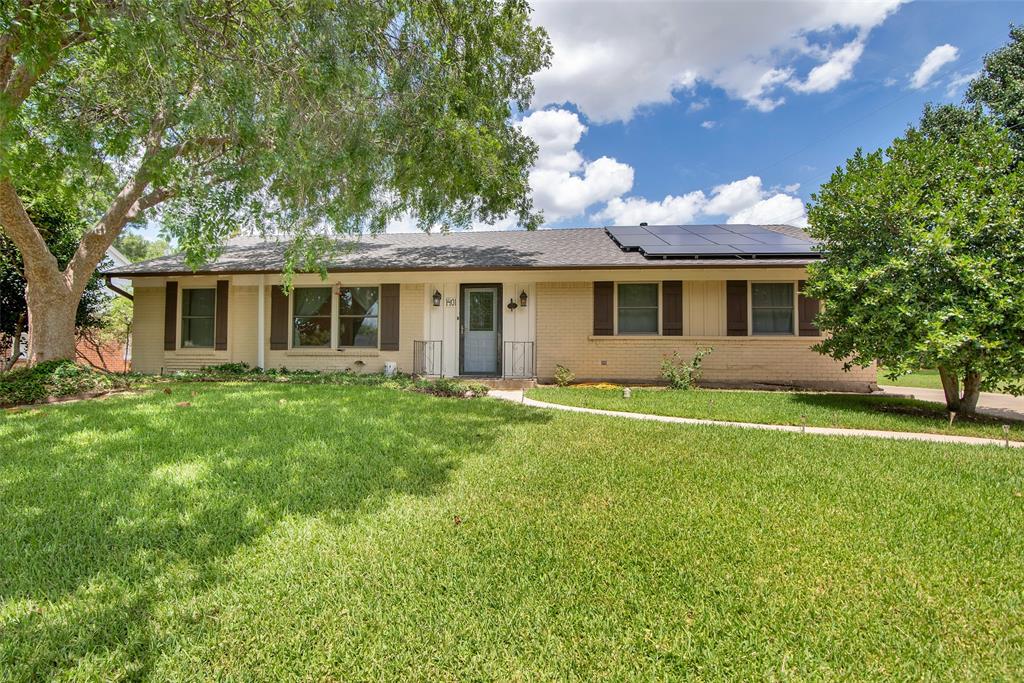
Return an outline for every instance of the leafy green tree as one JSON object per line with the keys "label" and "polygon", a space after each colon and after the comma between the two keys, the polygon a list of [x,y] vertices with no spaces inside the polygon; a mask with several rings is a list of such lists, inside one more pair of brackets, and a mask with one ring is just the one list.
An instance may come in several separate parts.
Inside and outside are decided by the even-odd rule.
{"label": "leafy green tree", "polygon": [[919,128],[911,128],[886,149],[865,154],[858,150],[813,197],[809,212],[810,234],[822,242],[827,258],[810,266],[809,293],[826,301],[817,323],[827,334],[818,349],[851,365],[868,365],[876,360],[897,376],[925,366],[939,368],[949,410],[967,414],[975,411],[980,389],[998,387],[1020,394],[1024,357],[1024,175],[1014,167],[1016,155],[1005,129],[979,117],[930,111]]}
{"label": "leafy green tree", "polygon": [[160,257],[170,253],[170,245],[164,240],[160,239],[148,240],[144,236],[129,232],[123,232],[114,241],[114,246],[128,259],[132,262],[136,262]]}
{"label": "leafy green tree", "polygon": [[[528,197],[528,171],[537,147],[511,123],[513,108],[525,109],[532,95],[531,75],[549,62],[550,48],[545,32],[530,25],[526,0],[40,0],[0,3],[0,225],[23,254],[32,342],[30,362],[74,356],[74,308],[106,250],[129,223],[158,219],[195,266],[214,256],[224,237],[239,228],[290,237],[288,264],[308,266],[342,234],[382,230],[391,219],[411,213],[423,228],[461,226],[514,214],[526,228],[539,222]],[[21,186],[68,197],[91,222],[66,268],[51,253],[14,182]]]}
{"label": "leafy green tree", "polygon": [[[0,232],[0,336],[4,341],[0,369],[7,370],[17,361],[22,333],[27,331],[28,312],[26,298],[26,282],[21,254],[14,242]],[[86,226],[73,207],[51,200],[39,199],[32,203],[31,217],[50,251],[61,266],[66,266],[73,256]],[[99,328],[105,324],[107,302],[99,275],[94,271],[87,284],[75,312],[74,323],[76,329]]]}
{"label": "leafy green tree", "polygon": [[968,102],[986,107],[999,124],[1008,130],[1011,142],[1020,153],[1024,153],[1024,26],[1012,26],[1010,32],[1010,43],[985,56],[982,72],[969,84],[966,96]]}

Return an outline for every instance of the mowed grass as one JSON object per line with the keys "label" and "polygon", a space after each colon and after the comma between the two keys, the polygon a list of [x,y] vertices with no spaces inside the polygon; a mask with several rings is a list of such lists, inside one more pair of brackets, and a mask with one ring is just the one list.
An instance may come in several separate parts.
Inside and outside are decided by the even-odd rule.
{"label": "mowed grass", "polygon": [[1024,668],[1024,460],[1013,450],[679,426],[537,410],[489,399],[449,400],[403,392],[355,387],[176,384],[170,396],[158,393],[0,414],[0,678],[11,680],[147,679],[314,680],[913,678],[1014,679]]}
{"label": "mowed grass", "polygon": [[915,400],[871,395],[756,391],[701,390],[679,391],[656,388],[633,388],[631,398],[624,399],[620,388],[564,387],[541,387],[529,390],[526,396],[540,401],[591,408],[672,416],[765,424],[802,425],[805,419],[808,426],[834,427],[1004,438],[1003,424],[1010,425],[1010,440],[1024,441],[1024,423],[979,415],[972,418],[959,417],[950,425],[946,408],[939,404]]}
{"label": "mowed grass", "polygon": [[937,370],[931,369],[922,369],[894,379],[885,375],[884,368],[879,368],[878,383],[884,385],[936,389],[942,389],[941,379]]}

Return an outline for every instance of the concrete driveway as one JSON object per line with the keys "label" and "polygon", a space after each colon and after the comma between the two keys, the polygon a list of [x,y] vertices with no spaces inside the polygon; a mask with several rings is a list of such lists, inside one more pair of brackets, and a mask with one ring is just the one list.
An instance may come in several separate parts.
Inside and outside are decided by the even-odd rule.
{"label": "concrete driveway", "polygon": [[[1004,394],[982,392],[978,405],[978,412],[1003,419],[1018,420],[1024,421],[1024,397],[1016,397]],[[909,397],[925,401],[935,402],[945,404],[944,392],[940,389],[934,389],[884,385],[880,385],[883,395]]]}

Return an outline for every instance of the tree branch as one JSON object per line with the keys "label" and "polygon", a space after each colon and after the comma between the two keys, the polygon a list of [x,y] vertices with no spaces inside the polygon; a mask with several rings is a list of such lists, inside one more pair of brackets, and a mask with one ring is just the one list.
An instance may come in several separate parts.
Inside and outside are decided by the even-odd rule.
{"label": "tree branch", "polygon": [[37,273],[52,276],[59,273],[58,263],[47,246],[44,239],[27,213],[9,177],[0,180],[0,226],[10,237],[22,254],[24,274]]}
{"label": "tree branch", "polygon": [[[145,151],[136,173],[125,184],[108,209],[92,228],[84,234],[79,245],[64,274],[66,281],[79,296],[86,286],[91,275],[103,258],[107,250],[121,231],[126,223],[144,210],[139,203],[152,178],[150,164],[153,158],[162,151],[161,141],[168,124],[168,116],[165,109],[161,109],[154,116],[145,139]],[[156,204],[160,194],[166,190],[160,189],[145,195],[148,207]]]}

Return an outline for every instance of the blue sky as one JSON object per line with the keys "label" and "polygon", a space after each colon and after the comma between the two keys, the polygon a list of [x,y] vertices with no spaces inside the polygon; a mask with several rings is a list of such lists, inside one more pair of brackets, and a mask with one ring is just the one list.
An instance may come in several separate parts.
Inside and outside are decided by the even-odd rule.
{"label": "blue sky", "polygon": [[[804,202],[856,148],[874,149],[887,144],[918,118],[925,102],[960,102],[969,76],[980,68],[983,55],[1007,42],[1010,23],[1024,23],[1024,2],[937,2],[798,0],[779,2],[768,0],[534,0],[534,22],[548,29],[556,53],[550,68],[536,76],[537,95],[517,123],[538,142],[541,154],[530,176],[535,206],[545,212],[546,228],[631,223],[748,222],[805,224]],[[388,227],[393,233],[416,229],[409,219]],[[509,220],[475,229],[513,229]],[[155,236],[155,225],[143,232]]]}
{"label": "blue sky", "polygon": [[885,145],[917,119],[925,102],[960,102],[967,78],[980,68],[983,55],[1007,42],[1010,23],[1024,23],[1024,2],[907,2],[880,0],[876,2],[652,2],[537,2],[536,21],[550,30],[555,49],[553,68],[537,77],[538,94],[522,125],[542,145],[534,185],[535,202],[546,213],[548,227],[637,222],[779,221],[800,224],[805,220],[802,203],[858,147],[873,149]]}

